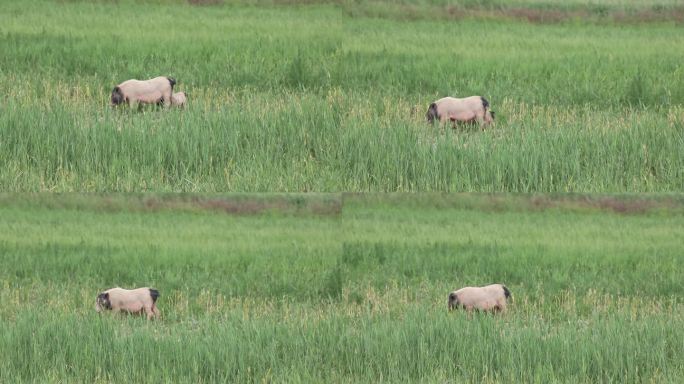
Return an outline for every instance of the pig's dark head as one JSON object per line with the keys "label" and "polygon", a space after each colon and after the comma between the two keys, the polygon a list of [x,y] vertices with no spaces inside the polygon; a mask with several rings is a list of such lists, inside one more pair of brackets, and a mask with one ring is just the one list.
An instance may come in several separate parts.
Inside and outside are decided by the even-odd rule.
{"label": "pig's dark head", "polygon": [[97,297],[96,304],[96,312],[100,312],[104,310],[111,310],[112,308],[108,292],[102,292],[104,293],[100,293]]}

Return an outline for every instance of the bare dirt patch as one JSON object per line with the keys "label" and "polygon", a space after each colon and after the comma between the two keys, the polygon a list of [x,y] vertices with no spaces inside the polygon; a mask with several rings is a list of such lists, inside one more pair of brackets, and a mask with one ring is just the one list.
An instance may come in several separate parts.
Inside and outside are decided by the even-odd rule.
{"label": "bare dirt patch", "polygon": [[566,197],[552,196],[534,196],[529,201],[531,208],[537,210],[555,209],[580,210],[590,210],[609,211],[622,214],[642,214],[659,210],[682,210],[682,202],[672,198],[625,197],[615,196],[577,196],[571,195]]}
{"label": "bare dirt patch", "polygon": [[645,6],[628,9],[613,7],[593,7],[589,6],[568,8],[564,7],[526,7],[504,6],[487,8],[478,6],[466,7],[461,5],[433,6],[418,6],[407,4],[392,4],[385,2],[379,1],[353,6],[341,4],[350,16],[373,17],[404,20],[423,20],[427,19],[460,20],[468,18],[475,19],[507,19],[524,21],[534,24],[550,24],[577,21],[599,23],[645,23],[673,21],[679,23],[684,23],[684,6],[664,7],[649,7]]}
{"label": "bare dirt patch", "polygon": [[190,5],[199,6],[212,6],[221,5],[224,3],[223,0],[187,0],[187,1]]}
{"label": "bare dirt patch", "polygon": [[290,215],[338,216],[342,210],[342,200],[340,194],[274,194],[270,195],[248,194],[210,195],[186,194],[63,194],[36,193],[38,194],[0,194],[0,206],[35,207],[46,207],[52,209],[66,209],[111,212],[131,211],[136,212],[153,212],[168,211],[191,212],[208,211],[236,215],[283,214]]}
{"label": "bare dirt patch", "polygon": [[684,215],[684,195],[679,194],[665,195],[620,195],[576,194],[542,194],[538,195],[528,194],[493,193],[484,194],[478,193],[432,193],[410,194],[372,194],[344,193],[344,204],[376,206],[378,204],[385,204],[389,206],[425,207],[431,209],[459,209],[489,212],[496,212],[515,211],[513,212],[555,210],[567,212],[607,212],[628,215],[636,215],[658,213]]}
{"label": "bare dirt patch", "polygon": [[294,196],[283,195],[279,196],[260,197],[238,196],[212,197],[192,196],[187,198],[163,197],[152,196],[144,199],[145,210],[197,210],[221,212],[233,215],[255,215],[267,213],[274,213],[304,215],[337,215],[341,213],[342,207],[341,199],[330,196],[322,197]]}

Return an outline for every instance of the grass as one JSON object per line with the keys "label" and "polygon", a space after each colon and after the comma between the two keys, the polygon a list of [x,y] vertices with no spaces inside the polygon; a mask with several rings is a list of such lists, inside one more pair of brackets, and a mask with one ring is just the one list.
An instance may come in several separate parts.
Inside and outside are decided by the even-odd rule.
{"label": "grass", "polygon": [[[410,9],[396,8],[381,2],[331,3],[291,6],[227,3],[214,6],[194,6],[180,2],[67,2],[31,1],[2,3],[5,10],[0,17],[0,87],[8,91],[0,103],[0,187],[3,191],[240,192],[437,191],[517,192],[672,192],[684,189],[683,81],[681,63],[683,43],[676,18],[650,23],[579,17],[551,23],[497,14],[509,11],[494,3],[461,4],[464,8],[489,14],[468,14],[455,20],[425,14],[412,17]],[[191,105],[184,111],[112,111],[107,105],[112,86],[128,78],[147,78],[161,74],[174,76],[179,82],[177,89],[189,92]],[[499,117],[496,126],[484,132],[471,128],[452,130],[426,126],[423,116],[429,102],[441,96],[480,94],[488,98]],[[656,9],[668,14],[676,4],[656,2],[640,5],[629,1],[606,4],[608,11]],[[515,7],[566,12],[560,2],[522,2]],[[445,4],[414,2],[409,5],[437,13]],[[578,1],[568,6],[596,14],[593,3]]]}
{"label": "grass", "polygon": [[[684,208],[682,196],[500,195],[148,195],[4,195],[0,196],[0,264],[0,381],[5,382],[313,382],[643,382],[681,382],[683,375],[684,334],[681,238]],[[134,317],[97,316],[93,308],[97,291],[113,286],[154,286],[161,291],[162,320],[153,322]],[[468,315],[446,312],[446,294],[459,286],[504,282],[513,292],[513,302],[506,316]]]}
{"label": "grass", "polygon": [[[684,71],[682,67],[684,9],[677,0],[512,0],[292,1],[286,0],[0,1],[0,298],[0,382],[202,382],[409,382],[472,383],[641,382],[680,383],[684,377],[684,282],[681,236],[684,231]],[[186,110],[113,110],[107,105],[112,87],[125,79],[172,75],[190,98]],[[441,96],[485,95],[497,113],[497,124],[482,132],[474,127],[446,128],[424,124],[426,105]],[[96,293],[114,286],[151,286],[160,290],[161,320],[94,313]],[[454,288],[503,281],[514,293],[510,311],[503,316],[446,312],[446,296]],[[433,192],[424,194],[363,194],[367,192]]]}

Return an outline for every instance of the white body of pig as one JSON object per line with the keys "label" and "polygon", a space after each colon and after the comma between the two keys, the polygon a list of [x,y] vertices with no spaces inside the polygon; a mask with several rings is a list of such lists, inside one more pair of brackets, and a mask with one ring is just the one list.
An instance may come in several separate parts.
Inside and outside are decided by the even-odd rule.
{"label": "white body of pig", "polygon": [[172,101],[173,87],[176,83],[174,78],[161,76],[147,80],[138,80],[134,79],[125,81],[114,88],[111,95],[111,105],[118,105],[128,103],[132,108],[139,104],[156,104],[161,103],[167,107],[171,105]]}
{"label": "white body of pig", "polygon": [[502,312],[506,310],[507,302],[511,296],[510,292],[507,287],[501,284],[493,284],[481,287],[465,287],[458,290],[454,291],[449,294],[448,305],[449,310],[462,308],[469,312],[473,310],[490,311],[500,311]]}
{"label": "white body of pig", "polygon": [[484,97],[478,96],[471,96],[463,98],[444,97],[430,104],[426,117],[428,123],[432,123],[436,119],[443,123],[449,121],[455,123],[472,123],[477,122],[482,128],[492,123],[494,119],[494,113],[489,108],[489,103]]}
{"label": "white body of pig", "polygon": [[97,297],[96,306],[97,313],[106,310],[111,310],[114,312],[124,312],[134,314],[140,314],[145,313],[148,319],[159,316],[159,312],[156,306],[156,301],[159,296],[159,291],[146,287],[129,290],[118,287],[112,288],[100,293]]}

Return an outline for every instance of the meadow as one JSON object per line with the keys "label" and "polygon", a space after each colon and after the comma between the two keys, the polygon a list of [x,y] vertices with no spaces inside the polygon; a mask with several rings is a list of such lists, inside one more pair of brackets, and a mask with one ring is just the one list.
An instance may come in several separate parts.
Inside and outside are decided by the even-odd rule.
{"label": "meadow", "polygon": [[[680,33],[684,10],[676,0],[555,1],[335,1],[325,2],[251,1],[200,1],[98,2],[29,0],[0,3],[0,190],[5,191],[235,192],[444,191],[504,192],[672,192],[684,189],[684,69],[684,34]],[[190,99],[188,109],[165,112],[150,108],[142,112],[113,110],[107,105],[112,87],[129,78],[148,78],[162,74],[175,77]],[[478,94],[487,97],[498,117],[496,125],[481,133],[475,126],[453,129],[427,125],[423,118],[429,102],[446,95],[460,96]]]}
{"label": "meadow", "polygon": [[[684,274],[683,270],[684,191],[684,8],[679,0],[328,0],[117,0],[0,0],[0,369],[0,382],[197,382],[364,382],[488,383],[623,382],[681,383],[684,378]],[[172,75],[190,98],[185,110],[110,108],[111,88],[125,79]],[[485,95],[497,116],[496,125],[486,128],[427,126],[424,116],[429,103],[441,96]],[[96,293],[114,286],[152,286],[160,290],[161,320],[95,313]],[[455,288],[503,281],[514,294],[510,311],[503,316],[447,312],[447,294]]]}
{"label": "meadow", "polygon": [[[684,377],[684,294],[681,239],[684,228],[684,201],[681,196],[493,195],[445,194],[413,195],[175,195],[74,195],[5,195],[0,195],[0,373],[0,382],[450,382],[637,382],[680,383]],[[162,319],[150,322],[141,317],[98,315],[93,307],[97,292],[115,285],[159,288]],[[447,293],[460,286],[504,281],[513,293],[513,301],[504,317],[446,311]]]}

